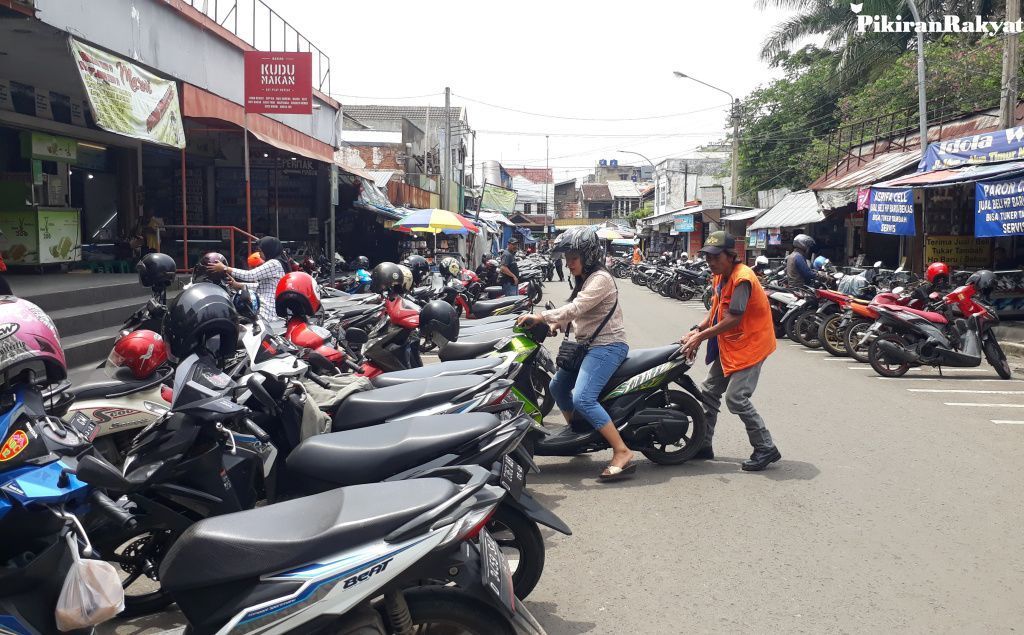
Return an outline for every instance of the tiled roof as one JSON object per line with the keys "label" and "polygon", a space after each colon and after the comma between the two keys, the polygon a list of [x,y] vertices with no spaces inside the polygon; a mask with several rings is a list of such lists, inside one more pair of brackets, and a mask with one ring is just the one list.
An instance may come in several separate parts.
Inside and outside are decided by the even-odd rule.
{"label": "tiled roof", "polygon": [[[363,123],[375,121],[407,119],[418,125],[424,125],[427,118],[428,106],[402,106],[356,104],[343,106],[343,115]],[[442,105],[438,107],[430,106],[429,113],[432,127],[442,124],[445,120],[445,109]],[[459,121],[464,115],[464,108],[452,106],[450,110],[453,123]]]}
{"label": "tiled roof", "polygon": [[581,186],[582,200],[586,202],[597,201],[612,201],[613,199],[607,184],[599,183],[586,183]]}
{"label": "tiled roof", "polygon": [[553,173],[551,169],[543,168],[515,168],[509,167],[505,169],[511,177],[520,177],[528,180],[536,184],[553,183]]}
{"label": "tiled roof", "polygon": [[641,195],[637,186],[633,181],[623,180],[617,181],[608,181],[607,186],[613,198],[639,198]]}

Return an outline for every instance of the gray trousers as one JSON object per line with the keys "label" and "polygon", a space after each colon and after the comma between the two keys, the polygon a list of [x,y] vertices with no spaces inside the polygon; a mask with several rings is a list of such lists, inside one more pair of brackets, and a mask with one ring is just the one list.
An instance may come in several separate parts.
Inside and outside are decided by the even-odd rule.
{"label": "gray trousers", "polygon": [[750,443],[755,449],[769,449],[774,447],[773,440],[762,419],[749,399],[755,390],[763,362],[736,372],[727,377],[724,376],[720,360],[715,360],[710,369],[707,377],[701,386],[702,400],[704,405],[707,428],[706,444],[710,446],[721,405],[721,398],[724,393],[728,411],[740,417],[745,425]]}

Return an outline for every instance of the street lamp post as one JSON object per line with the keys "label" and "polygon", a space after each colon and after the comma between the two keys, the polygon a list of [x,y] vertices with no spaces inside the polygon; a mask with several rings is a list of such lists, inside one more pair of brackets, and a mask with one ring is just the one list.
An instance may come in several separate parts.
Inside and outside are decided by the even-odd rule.
{"label": "street lamp post", "polygon": [[730,203],[735,204],[737,195],[738,157],[738,148],[739,126],[740,103],[738,99],[734,98],[729,92],[688,75],[678,71],[672,73],[679,78],[689,79],[696,82],[727,95],[730,99],[731,107],[731,117],[733,126],[733,130],[731,150],[731,182]]}

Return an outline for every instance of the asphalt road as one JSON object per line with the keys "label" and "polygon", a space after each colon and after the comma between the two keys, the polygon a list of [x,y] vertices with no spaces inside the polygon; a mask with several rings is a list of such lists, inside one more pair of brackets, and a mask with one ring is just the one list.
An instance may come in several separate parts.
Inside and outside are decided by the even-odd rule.
{"label": "asphalt road", "polygon": [[[751,452],[740,420],[726,412],[719,418],[714,460],[664,468],[642,460],[635,479],[610,485],[595,481],[611,452],[574,459],[538,459],[543,473],[529,477],[528,488],[575,530],[571,538],[545,531],[548,549],[545,574],[527,604],[551,635],[710,632],[1008,632],[1024,623],[1024,549],[1020,475],[1024,449],[1024,380],[1002,381],[989,366],[962,372],[913,371],[904,379],[879,379],[869,366],[783,341],[766,364],[755,400],[784,457],[763,473],[743,473],[738,466]],[[660,346],[675,340],[704,313],[699,301],[682,304],[619,281],[629,340],[633,348]],[[157,633],[181,623],[171,612],[106,629],[121,634]],[[549,297],[559,303],[567,295],[559,284],[548,285]],[[701,364],[691,372],[700,381],[706,372]]]}

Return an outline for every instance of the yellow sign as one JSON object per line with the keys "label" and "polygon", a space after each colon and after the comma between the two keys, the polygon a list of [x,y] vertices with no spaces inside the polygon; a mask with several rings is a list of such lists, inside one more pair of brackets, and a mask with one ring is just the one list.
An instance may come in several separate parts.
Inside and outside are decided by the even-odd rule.
{"label": "yellow sign", "polygon": [[925,258],[928,263],[940,261],[954,266],[983,268],[991,265],[991,239],[977,239],[972,236],[938,236],[930,235],[926,237],[925,252]]}

